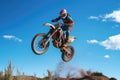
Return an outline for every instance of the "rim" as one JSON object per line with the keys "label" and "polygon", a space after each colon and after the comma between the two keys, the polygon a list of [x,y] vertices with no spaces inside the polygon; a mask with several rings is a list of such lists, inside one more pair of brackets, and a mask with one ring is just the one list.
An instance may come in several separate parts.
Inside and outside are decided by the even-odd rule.
{"label": "rim", "polygon": [[68,49],[70,53],[63,52],[62,55],[62,59],[66,62],[70,61],[72,58],[74,54],[74,49],[73,48],[69,46],[69,47],[66,48]]}
{"label": "rim", "polygon": [[45,47],[44,45],[44,41],[45,43],[46,39],[43,40],[43,37],[46,35],[44,34],[39,34],[35,36],[32,43],[32,48],[34,52],[34,53],[38,54],[42,54],[45,53],[48,48],[49,44],[49,41]]}

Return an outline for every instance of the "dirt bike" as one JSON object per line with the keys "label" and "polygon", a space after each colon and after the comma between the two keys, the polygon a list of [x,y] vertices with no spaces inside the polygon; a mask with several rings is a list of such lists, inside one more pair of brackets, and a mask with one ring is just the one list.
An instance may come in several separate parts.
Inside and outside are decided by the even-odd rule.
{"label": "dirt bike", "polygon": [[36,34],[32,40],[32,42],[31,46],[34,53],[38,55],[43,54],[47,51],[50,44],[50,40],[52,37],[52,42],[54,47],[59,48],[62,53],[62,57],[61,55],[63,61],[67,62],[71,60],[74,55],[74,48],[73,47],[68,45],[68,44],[73,42],[75,38],[75,36],[70,36],[68,42],[67,40],[67,45],[64,46],[65,37],[64,32],[63,32],[61,27],[62,25],[62,24],[58,22],[55,24],[54,25],[49,23],[45,23],[44,26],[49,26],[50,28],[49,32],[47,34],[43,33]]}

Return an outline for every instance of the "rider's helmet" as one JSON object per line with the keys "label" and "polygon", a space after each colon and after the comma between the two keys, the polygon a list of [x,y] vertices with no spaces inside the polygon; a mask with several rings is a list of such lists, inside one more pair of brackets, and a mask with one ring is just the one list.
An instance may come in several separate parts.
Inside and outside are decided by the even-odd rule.
{"label": "rider's helmet", "polygon": [[61,18],[65,19],[67,15],[67,13],[66,9],[62,9],[60,12],[60,14]]}

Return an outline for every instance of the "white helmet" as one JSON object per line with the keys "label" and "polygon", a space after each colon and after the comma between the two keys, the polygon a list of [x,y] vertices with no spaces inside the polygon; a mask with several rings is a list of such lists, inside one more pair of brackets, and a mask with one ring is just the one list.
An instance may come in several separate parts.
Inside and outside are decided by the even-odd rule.
{"label": "white helmet", "polygon": [[60,12],[60,16],[64,19],[66,18],[67,14],[67,13],[66,9],[62,9]]}

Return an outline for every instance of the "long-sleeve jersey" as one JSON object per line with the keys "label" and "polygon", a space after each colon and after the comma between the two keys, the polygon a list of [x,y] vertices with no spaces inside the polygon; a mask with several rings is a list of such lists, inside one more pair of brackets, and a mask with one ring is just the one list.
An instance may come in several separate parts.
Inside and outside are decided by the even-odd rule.
{"label": "long-sleeve jersey", "polygon": [[54,20],[57,21],[61,19],[64,23],[66,25],[72,25],[70,26],[74,25],[74,22],[69,14],[68,13],[65,19],[64,19],[60,16]]}

